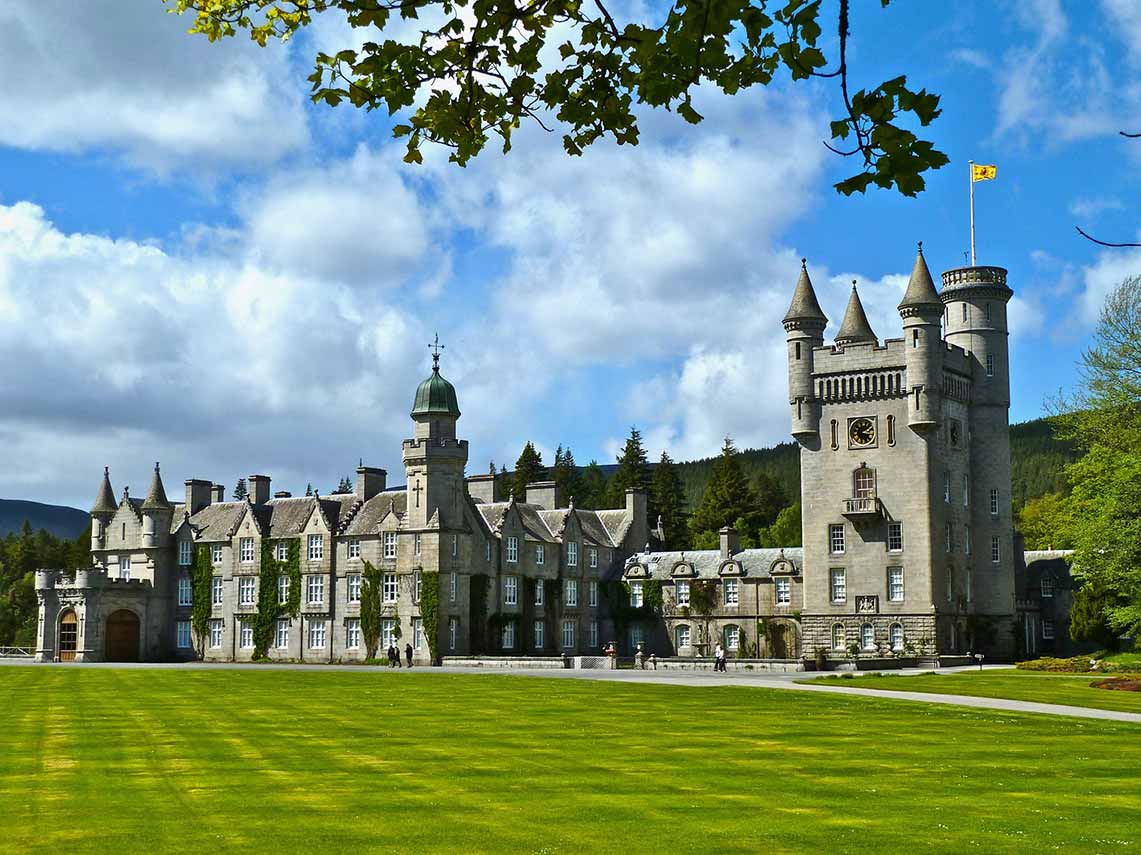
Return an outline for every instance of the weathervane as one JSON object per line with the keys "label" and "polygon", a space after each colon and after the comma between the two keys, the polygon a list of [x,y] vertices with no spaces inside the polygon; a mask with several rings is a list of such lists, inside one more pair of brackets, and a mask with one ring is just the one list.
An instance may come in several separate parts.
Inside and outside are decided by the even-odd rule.
{"label": "weathervane", "polygon": [[440,353],[446,346],[439,344],[439,338],[437,332],[434,337],[434,343],[427,345],[432,352],[433,362],[433,370],[438,371]]}

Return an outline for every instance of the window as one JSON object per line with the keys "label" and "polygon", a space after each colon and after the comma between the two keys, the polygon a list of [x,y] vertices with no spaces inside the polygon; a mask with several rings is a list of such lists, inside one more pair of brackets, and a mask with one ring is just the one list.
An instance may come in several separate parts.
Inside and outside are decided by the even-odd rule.
{"label": "window", "polygon": [[412,620],[413,639],[412,643],[415,650],[422,650],[424,647],[424,637],[423,622],[422,618],[417,617]]}
{"label": "window", "polygon": [[964,550],[966,555],[970,555],[972,550],[971,531],[970,527],[968,525],[964,530]]}
{"label": "window", "polygon": [[953,569],[948,567],[946,577],[946,599],[948,603],[952,602],[954,585],[953,578]]}
{"label": "window", "polygon": [[675,599],[678,606],[688,606],[690,601],[690,587],[688,581],[679,580],[675,584]]}
{"label": "window", "polygon": [[209,647],[213,649],[221,648],[223,636],[223,621],[219,619],[214,619],[209,621],[208,625]]}
{"label": "window", "polygon": [[785,577],[778,577],[775,581],[775,593],[777,605],[789,605],[791,602],[791,582],[789,578]]}
{"label": "window", "polygon": [[968,305],[965,301],[962,305],[962,319],[964,322],[968,320]]}
{"label": "window", "polygon": [[360,538],[349,538],[347,545],[347,556],[350,560],[355,559],[359,559],[361,556],[361,551]]}
{"label": "window", "polygon": [[457,646],[458,630],[458,619],[454,617],[450,617],[448,621],[448,649],[455,652]]}
{"label": "window", "polygon": [[281,619],[276,622],[275,645],[276,649],[284,649],[288,648],[289,642],[289,621],[285,619]]}
{"label": "window", "polygon": [[990,513],[993,517],[997,517],[999,514],[999,492],[997,488],[991,488],[989,492]]}
{"label": "window", "polygon": [[449,601],[454,604],[457,601],[458,587],[458,574],[454,572],[449,575]]}
{"label": "window", "polygon": [[178,564],[181,566],[189,566],[192,562],[192,543],[188,540],[181,540],[179,543],[179,549]]}
{"label": "window", "polygon": [[224,585],[222,576],[213,576],[211,582],[211,605],[221,605],[223,601]]}
{"label": "window", "polygon": [[591,607],[597,607],[598,603],[598,583],[595,579],[588,582],[588,605]]}
{"label": "window", "polygon": [[994,377],[994,354],[987,354],[986,359],[986,377]]}
{"label": "window", "polygon": [[629,628],[629,635],[630,649],[636,651],[644,642],[644,632],[641,624],[636,623]]}
{"label": "window", "polygon": [[589,548],[589,566],[592,568],[598,568],[598,549],[593,547]]}
{"label": "window", "polygon": [[735,651],[739,650],[739,629],[736,625],[731,625],[726,627],[724,632],[725,646],[726,650]]}
{"label": "window", "polygon": [[485,542],[485,561],[490,563],[492,550],[491,540]]}
{"label": "window", "polygon": [[630,606],[633,608],[641,608],[643,604],[643,584],[639,581],[630,582]]}
{"label": "window", "polygon": [[837,623],[832,626],[831,632],[832,648],[835,650],[845,650],[845,635],[844,628],[842,624]]}
{"label": "window", "polygon": [[991,537],[991,557],[992,563],[999,563],[1001,559],[1000,540],[999,536],[996,535]]}
{"label": "window", "polygon": [[451,549],[451,553],[452,557],[458,557],[458,534],[453,534],[452,538]]}
{"label": "window", "polygon": [[1047,576],[1043,576],[1040,581],[1041,598],[1052,598],[1054,595],[1054,581],[1052,577]]}
{"label": "window", "polygon": [[361,574],[350,574],[346,576],[346,595],[347,603],[352,604],[359,604],[361,599]]}
{"label": "window", "polygon": [[254,645],[253,640],[253,625],[248,621],[239,621],[239,645],[241,649],[252,649]]}
{"label": "window", "polygon": [[381,626],[381,646],[385,648],[395,645],[397,640],[395,636],[396,620],[391,618],[382,619]]}
{"label": "window", "polygon": [[398,597],[398,585],[396,573],[387,573],[382,575],[382,601],[386,603],[396,602]]}
{"label": "window", "polygon": [[541,544],[536,545],[535,560],[536,565],[543,565],[545,562],[545,546]]}
{"label": "window", "polygon": [[577,567],[578,563],[578,543],[571,541],[567,547],[567,563],[569,567]]}
{"label": "window", "polygon": [[253,563],[255,555],[254,538],[250,537],[244,537],[239,539],[239,548],[240,562],[246,564]]}
{"label": "window", "polygon": [[829,542],[831,554],[842,554],[845,550],[845,545],[844,528],[843,524],[833,524],[829,526]]}
{"label": "window", "polygon": [[504,604],[512,606],[517,605],[518,601],[518,576],[506,576],[504,579]]}
{"label": "window", "polygon": [[518,538],[514,536],[507,537],[507,555],[506,559],[507,563],[517,563],[518,559]]}
{"label": "window", "polygon": [[279,574],[277,581],[278,593],[278,604],[284,604],[288,601],[290,592],[290,578],[285,574]]}
{"label": "window", "polygon": [[306,584],[307,604],[312,605],[321,605],[324,600],[324,594],[325,580],[323,576],[319,575],[311,575],[306,578]]}
{"label": "window", "polygon": [[575,622],[572,620],[564,620],[562,623],[562,648],[574,648],[575,644]]}
{"label": "window", "polygon": [[899,567],[888,568],[888,600],[892,602],[900,602],[904,600],[904,581],[903,568]]}
{"label": "window", "polygon": [[917,349],[919,346],[919,335],[918,330],[913,330],[912,343],[913,349]]}
{"label": "window", "polygon": [[953,553],[953,529],[952,524],[948,522],[945,525],[945,553]]}
{"label": "window", "polygon": [[801,344],[798,340],[795,344],[795,359],[800,361],[801,357]]}
{"label": "window", "polygon": [[395,559],[397,555],[397,534],[394,532],[384,532],[382,536],[382,557],[385,559]]}
{"label": "window", "polygon": [[599,629],[597,620],[592,620],[589,625],[589,644],[592,649],[597,649],[599,646]]}
{"label": "window", "polygon": [[875,473],[872,469],[866,467],[862,467],[855,470],[853,478],[854,497],[859,498],[874,498],[876,494]]}
{"label": "window", "polygon": [[416,603],[420,602],[422,590],[422,572],[418,570],[413,573],[414,590],[413,594],[414,594],[413,602]]}
{"label": "window", "polygon": [[739,584],[737,579],[725,579],[725,604],[735,606],[739,604]]}
{"label": "window", "polygon": [[323,534],[310,534],[308,537],[308,550],[307,554],[310,561],[314,561],[323,559]]}
{"label": "window", "polygon": [[973,576],[972,571],[969,567],[966,571],[966,599],[968,603],[972,601],[973,597]]}
{"label": "window", "polygon": [[241,576],[238,581],[238,595],[239,605],[247,607],[255,605],[256,599],[256,577],[250,576]]}
{"label": "window", "polygon": [[944,503],[950,503],[951,499],[951,477],[949,472],[945,470],[943,479],[944,489]]}
{"label": "window", "polygon": [[904,642],[904,637],[903,626],[899,623],[893,623],[889,628],[889,640],[892,650],[897,652],[903,650]]}
{"label": "window", "polygon": [[274,546],[274,551],[275,559],[279,561],[286,561],[288,558],[288,546],[287,542],[278,540]]}
{"label": "window", "polygon": [[345,645],[347,649],[356,649],[360,648],[361,634],[360,618],[352,618],[345,621]]}
{"label": "window", "polygon": [[178,584],[177,601],[179,606],[190,606],[193,604],[192,593],[192,584],[189,577],[179,577]]}
{"label": "window", "polygon": [[965,508],[969,507],[969,476],[965,473],[962,477],[962,485],[963,507]]}
{"label": "window", "polygon": [[889,522],[888,527],[888,542],[887,547],[889,552],[899,552],[903,551],[903,522]]}
{"label": "window", "polygon": [[[422,538],[420,534],[414,534],[414,555],[419,558],[422,554]],[[395,546],[393,548],[392,557],[396,557]],[[393,534],[394,542],[395,544],[395,534]]]}
{"label": "window", "polygon": [[213,544],[211,547],[211,555],[212,563],[216,565],[221,563],[223,559],[223,546],[220,544]]}
{"label": "window", "polygon": [[577,606],[578,597],[577,584],[577,580],[573,579],[566,579],[564,582],[564,599],[565,605],[570,607]]}
{"label": "window", "polygon": [[831,446],[832,450],[838,450],[838,425],[837,420],[833,419],[830,424],[831,428]]}
{"label": "window", "polygon": [[831,601],[834,603],[842,603],[846,602],[846,578],[844,569],[833,569],[830,571],[831,591]]}
{"label": "window", "polygon": [[179,649],[188,649],[192,647],[191,634],[191,625],[189,621],[178,621],[176,625],[176,644]]}
{"label": "window", "polygon": [[535,620],[533,624],[534,640],[534,645],[536,649],[540,649],[544,647],[544,641],[545,625],[543,620]]}
{"label": "window", "polygon": [[1053,620],[1044,618],[1042,621],[1042,638],[1045,640],[1053,640],[1055,637],[1055,625]]}
{"label": "window", "polygon": [[514,648],[515,640],[515,625],[513,621],[509,621],[502,626],[502,636],[501,640],[503,649],[510,649]]}
{"label": "window", "polygon": [[119,579],[122,581],[129,581],[131,576],[131,560],[130,556],[121,556],[119,560]]}
{"label": "window", "polygon": [[689,647],[690,641],[690,627],[686,625],[682,625],[677,627],[675,631],[676,641],[676,645],[679,650],[683,648]]}
{"label": "window", "polygon": [[324,649],[326,642],[326,622],[323,618],[310,621],[309,628],[309,636],[308,645],[310,649]]}
{"label": "window", "polygon": [[544,600],[544,579],[537,579],[535,582],[535,592],[534,605],[542,605]]}
{"label": "window", "polygon": [[872,623],[864,623],[861,627],[860,637],[861,639],[861,647],[865,650],[871,650],[875,648],[874,629]]}
{"label": "window", "polygon": [[895,416],[888,415],[886,420],[887,424],[887,440],[889,446],[894,446],[896,443]]}
{"label": "window", "polygon": [[985,314],[985,318],[987,321],[991,321],[991,305],[989,302],[984,305]]}

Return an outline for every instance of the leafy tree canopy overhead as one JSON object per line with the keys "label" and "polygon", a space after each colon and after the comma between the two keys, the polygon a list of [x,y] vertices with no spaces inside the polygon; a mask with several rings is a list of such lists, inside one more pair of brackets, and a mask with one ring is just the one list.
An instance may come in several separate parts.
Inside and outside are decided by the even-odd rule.
{"label": "leafy tree canopy overhead", "polygon": [[[170,12],[194,14],[192,31],[213,41],[245,31],[261,47],[273,39],[287,40],[322,16],[342,16],[362,35],[342,50],[316,55],[310,80],[313,101],[408,115],[392,129],[395,136],[407,138],[406,162],[422,162],[421,145],[430,141],[452,148],[451,160],[463,166],[496,136],[507,153],[514,132],[525,122],[563,130],[563,147],[574,156],[604,136],[620,144],[638,144],[638,106],[671,109],[694,125],[703,119],[693,105],[694,89],[705,84],[731,95],[781,79],[830,78],[835,83],[839,117],[829,124],[834,153],[855,158],[859,170],[834,186],[841,193],[865,192],[871,184],[913,196],[925,188],[924,172],[944,166],[949,158],[905,125],[926,127],[940,114],[939,96],[910,86],[902,74],[870,88],[852,89],[847,54],[850,0],[779,0],[666,0],[651,7],[645,21],[627,20],[612,0],[166,0]],[[418,20],[418,29],[399,25],[402,20]]]}

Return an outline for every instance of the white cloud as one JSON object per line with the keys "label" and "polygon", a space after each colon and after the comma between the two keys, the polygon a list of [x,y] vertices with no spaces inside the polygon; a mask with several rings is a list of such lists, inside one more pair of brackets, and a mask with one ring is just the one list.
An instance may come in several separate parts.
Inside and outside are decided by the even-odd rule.
{"label": "white cloud", "polygon": [[0,144],[21,148],[70,152],[105,148],[122,155],[133,164],[162,173],[178,165],[206,175],[226,166],[269,163],[307,144],[303,89],[289,69],[286,47],[277,44],[260,49],[242,35],[213,44],[186,33],[192,19],[169,15],[161,4],[102,0],[10,0],[0,7]]}
{"label": "white cloud", "polygon": [[1124,206],[1120,200],[1114,197],[1096,196],[1094,197],[1084,197],[1073,200],[1069,206],[1070,213],[1083,219],[1090,219],[1095,218],[1105,211],[1122,210]]}
{"label": "white cloud", "polygon": [[[1141,275],[1141,248],[1111,249],[1100,252],[1094,263],[1083,267],[1082,274],[1084,288],[1079,297],[1079,306],[1082,318],[1086,324],[1093,325],[1099,317],[1107,294],[1128,277]],[[1141,230],[1131,239],[1141,242]]]}

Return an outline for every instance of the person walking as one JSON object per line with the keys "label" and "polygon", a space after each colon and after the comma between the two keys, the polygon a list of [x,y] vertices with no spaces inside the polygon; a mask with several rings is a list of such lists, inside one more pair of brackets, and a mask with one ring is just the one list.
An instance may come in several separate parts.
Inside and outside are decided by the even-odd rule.
{"label": "person walking", "polygon": [[411,668],[413,663],[413,649],[410,643],[406,643],[405,652],[405,656],[408,668]]}
{"label": "person walking", "polygon": [[396,662],[396,654],[395,649],[392,643],[390,643],[387,650],[387,656],[390,669],[395,666]]}
{"label": "person walking", "polygon": [[721,672],[725,670],[725,655],[724,650],[720,643],[718,643],[715,648],[715,672]]}

